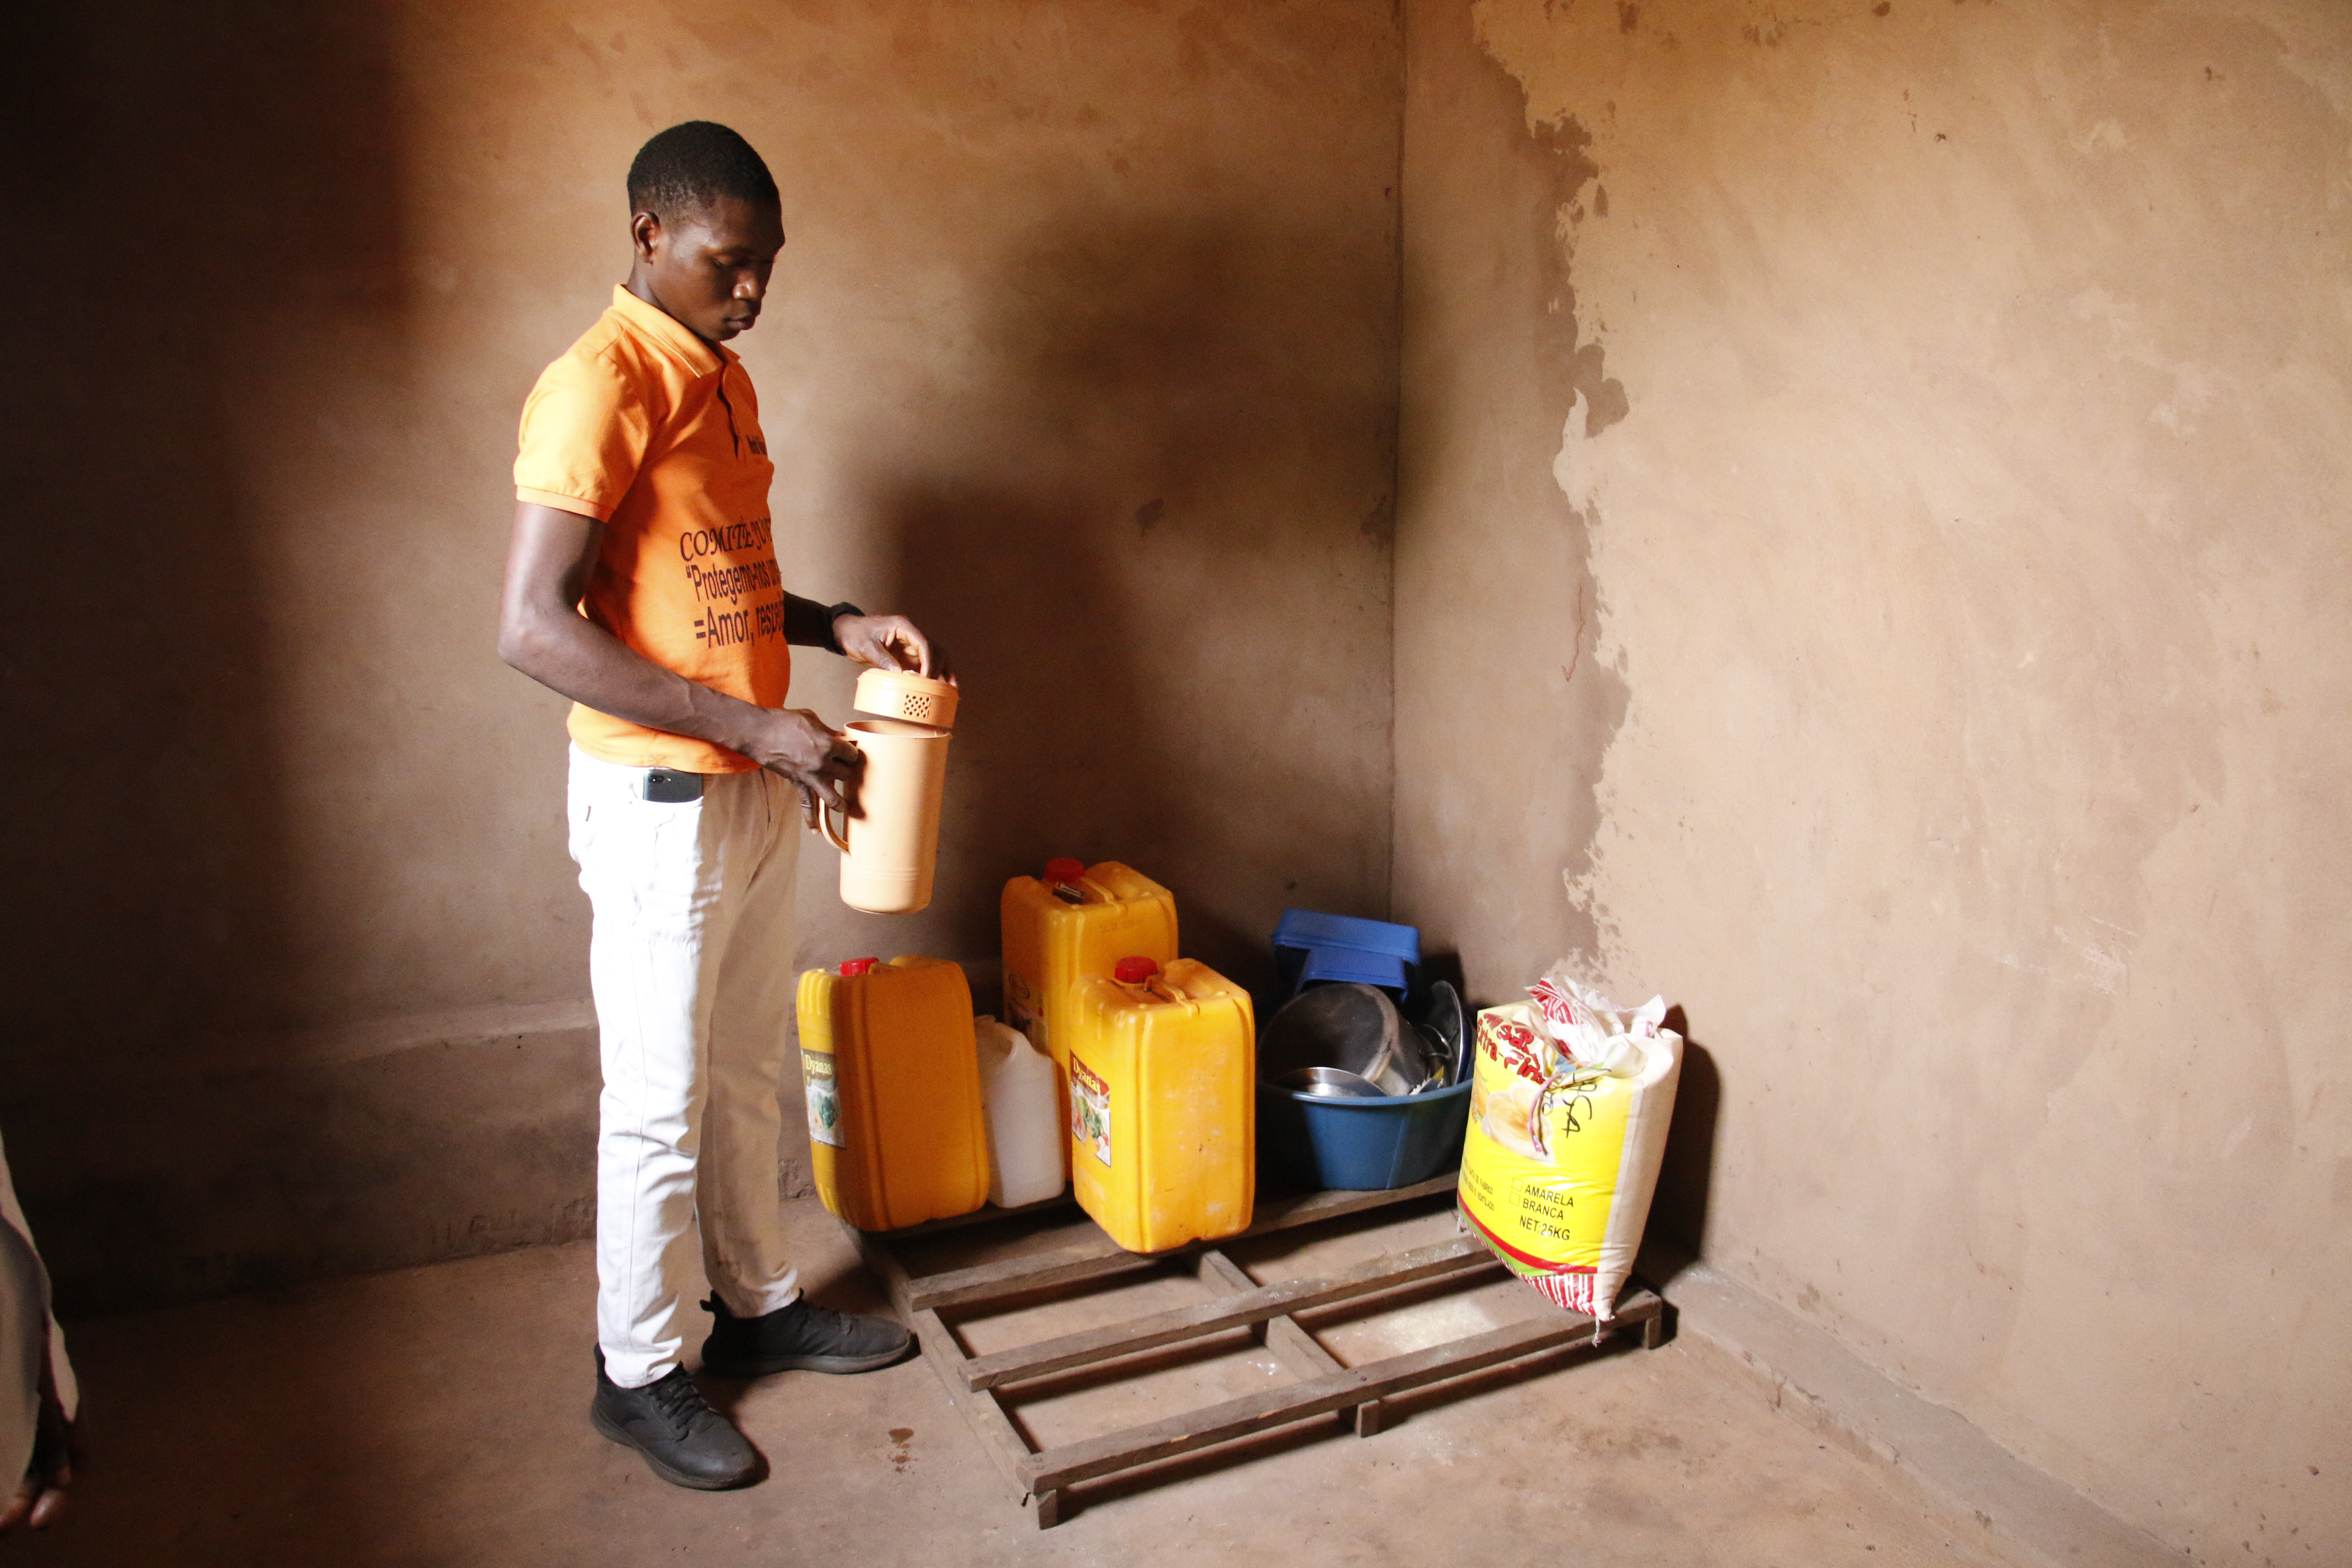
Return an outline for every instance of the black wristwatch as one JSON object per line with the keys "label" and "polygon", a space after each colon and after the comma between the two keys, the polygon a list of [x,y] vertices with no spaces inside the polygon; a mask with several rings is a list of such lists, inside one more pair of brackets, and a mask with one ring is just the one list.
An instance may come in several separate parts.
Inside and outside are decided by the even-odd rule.
{"label": "black wristwatch", "polygon": [[863,616],[866,613],[857,605],[845,601],[829,605],[824,613],[825,647],[835,655],[845,655],[845,649],[840,645],[835,623],[843,616]]}

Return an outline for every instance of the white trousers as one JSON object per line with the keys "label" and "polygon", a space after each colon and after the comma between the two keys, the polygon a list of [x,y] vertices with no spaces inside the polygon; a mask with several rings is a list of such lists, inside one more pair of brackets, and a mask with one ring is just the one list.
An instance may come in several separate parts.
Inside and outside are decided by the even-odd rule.
{"label": "white trousers", "polygon": [[591,979],[600,1031],[602,1067],[597,1194],[598,1336],[609,1377],[622,1387],[646,1386],[678,1364],[692,1315],[686,1310],[698,1227],[704,1274],[717,1295],[737,1316],[756,1316],[789,1305],[798,1295],[796,1272],[784,1255],[780,1194],[780,1079],[795,983],[792,930],[801,821],[795,788],[765,770],[708,777],[700,801],[671,805],[643,799],[646,772],[593,759],[572,748],[569,788],[570,847],[592,905]]}

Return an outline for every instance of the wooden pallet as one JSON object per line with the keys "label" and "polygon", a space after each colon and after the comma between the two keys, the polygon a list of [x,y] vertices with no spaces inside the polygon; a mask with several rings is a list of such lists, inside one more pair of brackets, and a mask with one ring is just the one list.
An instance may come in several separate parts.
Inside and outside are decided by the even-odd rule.
{"label": "wooden pallet", "polygon": [[[1060,1522],[1075,1485],[1307,1420],[1350,1411],[1358,1436],[1372,1436],[1382,1427],[1384,1398],[1546,1353],[1596,1334],[1593,1320],[1564,1310],[1350,1369],[1333,1356],[1294,1314],[1406,1287],[1502,1267],[1477,1237],[1465,1235],[1318,1278],[1261,1284],[1214,1245],[1147,1256],[1124,1252],[1097,1229],[1086,1238],[967,1268],[914,1276],[898,1255],[903,1242],[946,1229],[1061,1207],[1066,1197],[1022,1210],[994,1211],[891,1233],[851,1233],[955,1404],[1044,1529]],[[1032,1447],[1002,1403],[999,1392],[1013,1384],[1245,1327],[1298,1381],[1089,1439],[1040,1450]],[[1214,1295],[1211,1300],[988,1354],[970,1355],[944,1313],[995,1307],[1187,1260]],[[1450,1192],[1456,1178],[1452,1174],[1387,1192],[1328,1192],[1261,1203],[1251,1228],[1228,1241],[1284,1231]],[[1638,1328],[1645,1349],[1663,1341],[1664,1301],[1636,1285],[1622,1294],[1612,1328]]]}

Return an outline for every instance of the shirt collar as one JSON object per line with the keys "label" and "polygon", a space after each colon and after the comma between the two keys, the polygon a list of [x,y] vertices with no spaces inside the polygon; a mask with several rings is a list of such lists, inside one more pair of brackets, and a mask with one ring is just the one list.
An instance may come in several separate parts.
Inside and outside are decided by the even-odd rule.
{"label": "shirt collar", "polygon": [[656,306],[637,298],[624,285],[614,285],[613,308],[632,332],[649,340],[688,365],[698,378],[719,372],[726,363],[738,363],[738,356],[723,346],[711,345]]}

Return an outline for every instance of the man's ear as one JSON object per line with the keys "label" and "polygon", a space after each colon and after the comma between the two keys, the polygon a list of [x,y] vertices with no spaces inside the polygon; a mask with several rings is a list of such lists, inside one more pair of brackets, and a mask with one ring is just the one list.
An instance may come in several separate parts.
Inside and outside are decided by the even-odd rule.
{"label": "man's ear", "polygon": [[654,247],[663,232],[661,219],[652,211],[639,211],[633,215],[631,231],[635,254],[640,260],[648,261],[652,259]]}

